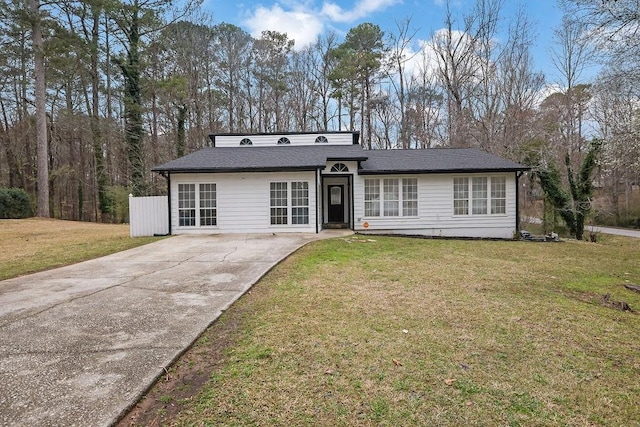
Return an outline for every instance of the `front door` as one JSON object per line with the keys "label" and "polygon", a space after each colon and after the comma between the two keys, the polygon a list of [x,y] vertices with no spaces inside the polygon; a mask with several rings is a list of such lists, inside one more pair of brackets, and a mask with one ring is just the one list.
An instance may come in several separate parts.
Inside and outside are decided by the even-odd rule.
{"label": "front door", "polygon": [[328,223],[344,223],[344,185],[329,185],[328,188],[329,194],[328,217]]}

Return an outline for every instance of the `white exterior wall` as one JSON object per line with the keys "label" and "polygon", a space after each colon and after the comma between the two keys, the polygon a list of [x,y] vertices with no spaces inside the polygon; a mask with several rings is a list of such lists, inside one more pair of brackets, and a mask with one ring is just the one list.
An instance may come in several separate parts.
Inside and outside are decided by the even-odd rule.
{"label": "white exterior wall", "polygon": [[252,146],[278,146],[277,142],[281,137],[285,137],[289,139],[291,145],[314,145],[317,137],[322,135],[326,137],[329,142],[321,144],[328,145],[353,145],[353,133],[329,133],[325,134],[283,134],[261,135],[215,135],[215,147],[240,147],[240,141],[245,138],[252,140]]}
{"label": "white exterior wall", "polygon": [[[181,234],[252,233],[293,232],[316,232],[317,211],[316,196],[315,171],[307,172],[239,173],[203,174],[171,174],[171,234]],[[309,182],[309,225],[270,225],[270,182],[280,182],[305,181]],[[178,184],[216,183],[217,225],[210,227],[180,227],[178,219]],[[290,193],[290,184],[287,189]]]}
{"label": "white exterior wall", "polygon": [[[515,173],[469,174],[382,175],[354,176],[354,231],[363,232],[451,237],[512,238],[516,230],[516,186]],[[364,216],[364,180],[368,178],[413,178],[418,177],[418,217],[399,217],[385,218]],[[506,215],[453,215],[453,177],[477,177],[506,176]],[[363,226],[364,222],[369,224],[368,229]]]}

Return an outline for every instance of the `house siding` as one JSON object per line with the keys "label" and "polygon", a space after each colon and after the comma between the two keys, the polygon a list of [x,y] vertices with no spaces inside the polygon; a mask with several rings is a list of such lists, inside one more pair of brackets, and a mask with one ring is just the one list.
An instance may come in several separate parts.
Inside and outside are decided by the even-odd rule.
{"label": "house siding", "polygon": [[240,147],[240,141],[245,138],[251,139],[252,146],[278,146],[277,142],[281,137],[285,137],[289,139],[291,145],[321,145],[315,143],[315,139],[320,136],[326,137],[328,142],[321,144],[328,145],[353,145],[353,133],[329,133],[325,134],[282,134],[260,135],[215,135],[215,147]]}
{"label": "house siding", "polygon": [[[354,209],[355,219],[354,230],[358,232],[418,235],[452,237],[512,238],[516,230],[516,182],[515,173],[508,173],[427,174],[413,175],[392,175],[356,176],[354,182]],[[387,218],[373,217],[364,217],[364,181],[368,178],[418,178],[418,217],[391,217]],[[453,215],[453,177],[479,177],[506,176],[506,213],[499,215]],[[363,227],[366,222],[368,227]]]}
{"label": "house siding", "polygon": [[[172,234],[206,234],[229,233],[261,233],[284,232],[316,232],[317,211],[316,199],[315,171],[303,172],[245,173],[196,174],[171,174],[171,226]],[[270,182],[280,182],[305,181],[309,183],[309,224],[301,225],[270,225]],[[204,183],[216,183],[217,217],[217,225],[209,227],[180,227],[178,219],[178,184],[188,184],[196,184]]]}

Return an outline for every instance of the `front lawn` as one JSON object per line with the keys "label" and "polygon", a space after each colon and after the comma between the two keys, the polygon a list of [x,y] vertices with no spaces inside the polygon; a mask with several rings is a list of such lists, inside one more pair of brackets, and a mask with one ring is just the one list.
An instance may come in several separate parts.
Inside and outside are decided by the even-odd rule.
{"label": "front lawn", "polygon": [[66,221],[50,219],[32,218],[28,219],[0,219],[0,280],[70,264],[106,255],[148,243],[158,238],[129,238],[129,224],[102,224],[86,222]]}
{"label": "front lawn", "polygon": [[[158,423],[177,425],[326,425],[450,426],[473,425],[585,425],[620,426],[639,425],[640,415],[640,294],[624,289],[625,282],[640,283],[640,240],[600,235],[599,244],[572,241],[553,243],[442,240],[356,236],[312,243],[279,265],[217,321],[168,373],[123,425]],[[602,302],[606,293],[611,301],[626,301],[636,312],[619,311]]]}

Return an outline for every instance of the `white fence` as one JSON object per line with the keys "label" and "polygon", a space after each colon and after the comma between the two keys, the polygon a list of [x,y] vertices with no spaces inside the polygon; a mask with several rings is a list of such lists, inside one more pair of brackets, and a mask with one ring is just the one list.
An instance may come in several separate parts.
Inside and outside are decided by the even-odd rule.
{"label": "white fence", "polygon": [[168,211],[168,197],[162,196],[134,197],[130,195],[129,200],[129,212],[130,234],[131,237],[161,235],[169,234]]}

